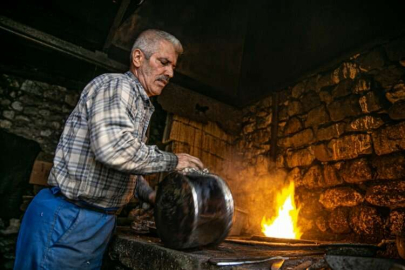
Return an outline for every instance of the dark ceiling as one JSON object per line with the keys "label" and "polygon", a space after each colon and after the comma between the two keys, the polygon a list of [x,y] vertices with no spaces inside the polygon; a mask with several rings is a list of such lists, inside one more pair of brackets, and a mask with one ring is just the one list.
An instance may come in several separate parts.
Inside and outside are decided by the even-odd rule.
{"label": "dark ceiling", "polygon": [[[129,50],[139,31],[149,28],[163,29],[176,35],[182,42],[186,51],[179,63],[174,82],[195,91],[237,107],[242,107],[293,83],[306,74],[337,58],[342,57],[361,49],[376,40],[393,37],[404,32],[405,22],[401,1],[326,1],[303,1],[295,0],[273,1],[259,0],[255,1],[209,0],[205,1],[179,0],[175,1],[147,0],[139,5],[140,0],[76,0],[44,1],[15,0],[0,2],[0,15],[7,18],[81,47],[91,52],[104,51],[109,58],[128,65]],[[65,85],[69,87],[81,87],[99,73],[110,72],[109,68],[99,66],[48,48],[37,42],[30,41],[0,28],[2,44],[0,69],[4,72],[10,72]],[[120,7],[128,3],[122,14],[122,18],[110,41],[108,36]],[[107,40],[112,42],[111,46],[106,45]]]}

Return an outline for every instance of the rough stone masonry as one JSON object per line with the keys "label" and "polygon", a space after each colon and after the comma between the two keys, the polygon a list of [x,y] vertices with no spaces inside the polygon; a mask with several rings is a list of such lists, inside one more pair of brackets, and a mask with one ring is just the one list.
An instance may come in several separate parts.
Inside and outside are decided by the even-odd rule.
{"label": "rough stone masonry", "polygon": [[311,75],[279,92],[279,112],[277,161],[271,174],[265,168],[272,165],[268,158],[270,144],[272,101],[270,97],[244,109],[243,130],[237,141],[237,151],[244,161],[240,165],[241,170],[236,178],[240,179],[237,189],[242,190],[248,186],[243,181],[250,179],[255,182],[254,192],[247,192],[242,203],[249,209],[260,208],[260,213],[254,215],[250,225],[256,229],[272,201],[266,196],[273,192],[271,184],[263,182],[280,180],[284,183],[293,180],[296,184],[296,201],[301,208],[299,221],[305,237],[335,240],[348,239],[354,241],[373,242],[398,235],[405,236],[405,60],[405,37],[404,36],[359,53],[320,73]]}

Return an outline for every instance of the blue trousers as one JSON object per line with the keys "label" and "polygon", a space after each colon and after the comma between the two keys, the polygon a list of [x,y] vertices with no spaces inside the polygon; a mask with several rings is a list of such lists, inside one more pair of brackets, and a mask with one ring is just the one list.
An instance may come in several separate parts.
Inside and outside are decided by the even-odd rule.
{"label": "blue trousers", "polygon": [[27,269],[31,270],[36,269],[62,270],[67,269],[101,269],[103,255],[112,236],[115,227],[116,219],[115,215],[110,215],[81,208],[69,202],[65,201],[63,197],[57,195],[58,189],[43,189],[33,199],[24,215],[18,236],[14,269],[17,270]]}

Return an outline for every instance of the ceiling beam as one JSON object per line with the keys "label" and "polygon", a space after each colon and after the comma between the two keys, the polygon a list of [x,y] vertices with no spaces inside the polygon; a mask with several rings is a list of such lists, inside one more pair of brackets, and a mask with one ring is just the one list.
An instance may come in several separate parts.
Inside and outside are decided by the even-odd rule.
{"label": "ceiling beam", "polygon": [[103,47],[103,51],[106,52],[107,52],[110,47],[116,31],[120,25],[127,9],[131,1],[132,0],[122,0],[121,4],[117,13],[114,20],[113,24],[110,29],[109,33],[106,39],[105,43]]}
{"label": "ceiling beam", "polygon": [[128,66],[109,58],[105,53],[98,51],[94,52],[83,48],[76,45],[30,27],[25,25],[3,16],[0,16],[0,29],[28,40],[50,49],[55,50],[68,55],[106,69],[112,71],[120,71],[122,72],[128,70]]}

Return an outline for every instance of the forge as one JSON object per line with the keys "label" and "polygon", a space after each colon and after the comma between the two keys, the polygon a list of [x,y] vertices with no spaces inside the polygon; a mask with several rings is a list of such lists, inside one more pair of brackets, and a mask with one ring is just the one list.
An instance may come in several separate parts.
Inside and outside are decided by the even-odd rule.
{"label": "forge", "polygon": [[[0,268],[12,269],[19,225],[30,202],[41,189],[49,188],[47,180],[66,120],[74,109],[86,84],[96,76],[106,73],[123,73],[129,69],[129,56],[135,37],[145,29],[155,28],[171,32],[183,43],[184,53],[179,59],[174,76],[161,95],[149,98],[155,109],[148,129],[146,146],[154,145],[163,151],[193,155],[201,160],[208,171],[221,177],[230,189],[234,202],[233,226],[225,240],[218,245],[183,250],[169,249],[160,241],[154,219],[154,206],[133,197],[117,215],[117,230],[104,259],[103,269],[269,269],[282,259],[281,269],[405,269],[405,21],[401,2],[324,1],[316,2],[259,0],[254,2],[218,1],[111,0],[107,1],[74,0],[44,1],[15,0],[0,2],[0,36],[2,43],[0,54],[0,197],[3,207],[0,213]],[[167,173],[144,175],[151,188],[156,192]],[[240,265],[218,265],[218,263],[245,262]]]}

